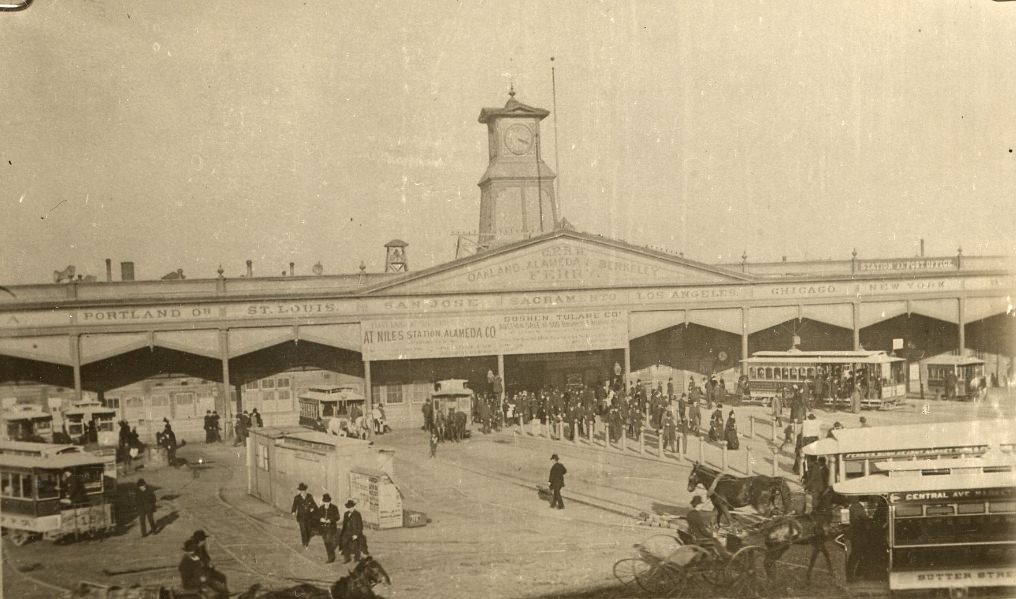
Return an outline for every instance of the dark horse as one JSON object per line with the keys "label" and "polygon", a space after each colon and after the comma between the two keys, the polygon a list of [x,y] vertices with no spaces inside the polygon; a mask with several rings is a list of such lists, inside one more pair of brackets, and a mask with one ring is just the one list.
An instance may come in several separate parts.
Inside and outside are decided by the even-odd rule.
{"label": "dark horse", "polygon": [[351,573],[335,582],[326,590],[305,583],[286,589],[270,591],[264,594],[258,594],[259,585],[254,585],[241,595],[238,599],[373,599],[379,597],[373,591],[374,586],[381,583],[390,584],[390,577],[379,563],[369,556],[360,561]]}
{"label": "dark horse", "polygon": [[[730,523],[729,508],[737,508],[751,505],[760,515],[769,516],[776,512],[787,513],[790,507],[790,490],[784,478],[759,475],[748,477],[733,477],[696,462],[688,478],[688,491],[693,492],[700,484],[705,488],[717,512],[717,525],[724,516]],[[780,498],[780,506],[775,505],[777,494]]]}
{"label": "dark horse", "polygon": [[834,572],[826,542],[843,532],[844,527],[834,516],[840,511],[835,503],[834,493],[827,491],[818,499],[815,511],[810,514],[802,515],[795,514],[781,517],[761,527],[758,532],[762,537],[766,552],[764,564],[767,575],[772,579],[771,572],[773,566],[793,544],[809,544],[812,548],[806,578],[809,583],[812,570],[819,553],[823,554],[831,576]]}

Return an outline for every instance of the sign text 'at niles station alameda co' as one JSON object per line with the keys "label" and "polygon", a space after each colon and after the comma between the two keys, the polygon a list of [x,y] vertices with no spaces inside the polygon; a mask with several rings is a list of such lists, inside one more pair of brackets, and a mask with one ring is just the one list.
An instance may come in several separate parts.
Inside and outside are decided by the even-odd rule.
{"label": "sign text 'at niles station alameda co'", "polygon": [[624,347],[627,342],[627,312],[619,310],[588,310],[531,314],[527,313],[464,315],[458,317],[366,320],[361,323],[361,347],[364,360],[387,360],[510,354],[524,354],[609,349]]}

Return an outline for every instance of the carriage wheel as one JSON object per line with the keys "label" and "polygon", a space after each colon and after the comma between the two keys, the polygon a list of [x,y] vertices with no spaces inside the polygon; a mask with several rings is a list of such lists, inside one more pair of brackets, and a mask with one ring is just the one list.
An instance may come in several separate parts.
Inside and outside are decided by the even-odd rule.
{"label": "carriage wheel", "polygon": [[680,586],[683,577],[677,567],[665,561],[660,561],[651,563],[641,560],[637,560],[642,564],[640,569],[636,569],[635,574],[636,584],[652,596],[669,596],[674,590]]}
{"label": "carriage wheel", "polygon": [[645,567],[644,563],[641,559],[635,558],[627,558],[618,561],[614,564],[613,571],[614,576],[623,584],[627,587],[637,587],[636,576],[636,572]]}
{"label": "carriage wheel", "polygon": [[764,564],[766,553],[764,549],[758,546],[749,546],[743,548],[734,554],[724,569],[724,578],[732,595],[738,597],[754,598],[761,597],[766,593],[767,579]]}

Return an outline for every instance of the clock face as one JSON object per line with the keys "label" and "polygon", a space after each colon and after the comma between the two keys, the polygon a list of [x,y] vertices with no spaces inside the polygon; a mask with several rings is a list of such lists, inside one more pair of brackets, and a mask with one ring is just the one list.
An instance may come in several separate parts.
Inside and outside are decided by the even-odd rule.
{"label": "clock face", "polygon": [[506,129],[504,135],[504,140],[506,148],[513,154],[520,155],[528,153],[533,146],[534,138],[532,130],[527,126],[520,124],[513,124]]}

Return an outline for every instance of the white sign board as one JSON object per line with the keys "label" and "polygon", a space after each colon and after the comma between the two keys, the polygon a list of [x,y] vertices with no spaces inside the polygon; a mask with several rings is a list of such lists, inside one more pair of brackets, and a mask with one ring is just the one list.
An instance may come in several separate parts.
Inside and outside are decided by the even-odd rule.
{"label": "white sign board", "polygon": [[350,493],[363,517],[364,524],[373,528],[385,529],[403,527],[403,508],[401,494],[392,480],[388,475],[382,472],[372,472],[352,470],[350,474]]}
{"label": "white sign board", "polygon": [[903,338],[894,338],[892,344],[892,351],[901,350],[904,348],[904,342]]}
{"label": "white sign board", "polygon": [[440,318],[366,320],[361,323],[361,343],[363,358],[367,360],[388,360],[577,351],[621,348],[627,346],[627,312],[619,310],[588,310],[550,313],[515,313],[495,315],[482,314]]}

